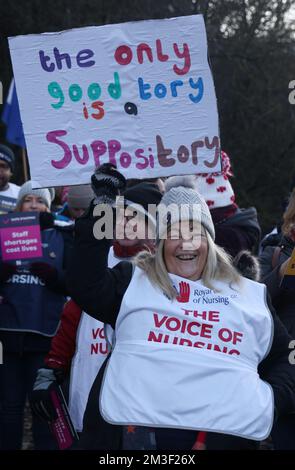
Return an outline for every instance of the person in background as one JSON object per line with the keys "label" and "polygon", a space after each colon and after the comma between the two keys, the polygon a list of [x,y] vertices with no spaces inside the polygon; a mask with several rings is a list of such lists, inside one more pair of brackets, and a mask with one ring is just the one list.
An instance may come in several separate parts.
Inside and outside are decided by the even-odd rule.
{"label": "person in background", "polygon": [[19,191],[19,186],[15,185],[16,184],[9,182],[13,174],[15,165],[15,159],[13,151],[5,145],[0,144],[0,213],[6,213],[14,210]]}
{"label": "person in background", "polygon": [[[32,181],[27,181],[20,189],[17,201],[16,211],[23,212],[39,212],[43,254],[42,259],[37,262],[31,262],[24,260],[19,261],[17,265],[0,260],[0,340],[3,346],[4,354],[4,361],[0,368],[0,401],[2,406],[0,412],[0,428],[2,449],[20,449],[22,444],[24,410],[26,398],[33,386],[37,370],[43,365],[45,355],[49,351],[51,339],[57,331],[61,312],[66,299],[67,291],[65,281],[65,270],[71,247],[72,239],[72,231],[66,231],[54,226],[54,220],[49,208],[54,195],[47,189],[32,189]],[[46,423],[34,416],[33,421],[33,436],[35,449],[51,449],[57,448]]]}
{"label": "person in background", "polygon": [[[274,247],[272,238],[266,239],[259,257],[261,272],[261,280],[267,287],[277,313],[290,335],[290,338],[295,339],[295,282],[293,288],[287,288],[281,285],[284,275],[286,269],[295,246],[295,189],[294,187],[289,197],[289,201],[283,216],[280,239]],[[280,418],[274,427],[272,436],[274,448],[278,450],[295,450],[295,413]]]}
{"label": "person in background", "polygon": [[64,204],[62,208],[55,214],[57,220],[61,220],[72,223],[85,212],[94,196],[93,192],[90,185],[80,185],[78,186],[73,186],[69,187],[67,195],[67,200]]}
{"label": "person in background", "polygon": [[295,189],[294,187],[289,199],[287,207],[283,215],[282,234],[277,246],[265,245],[263,250],[259,257],[261,272],[261,279],[268,287],[272,300],[273,304],[277,311],[282,321],[285,325],[291,337],[295,339],[295,299],[294,295],[295,285],[294,290],[281,287],[281,282],[292,252],[295,247]]}
{"label": "person in background", "polygon": [[261,235],[261,231],[257,216],[256,208],[252,207],[245,209],[239,208],[235,201],[235,195],[229,179],[233,174],[231,170],[230,159],[226,153],[222,151],[221,156],[222,171],[209,174],[197,174],[197,189],[204,198],[210,210],[211,216],[214,224],[216,236],[215,243],[224,248],[228,253],[234,257],[242,250],[248,250],[255,254],[257,253]]}
{"label": "person in background", "polygon": [[51,212],[54,213],[59,212],[61,209],[62,211],[63,206],[66,201],[63,200],[63,196],[64,188],[63,186],[55,186],[54,189],[55,195],[51,205]]}
{"label": "person in background", "polygon": [[284,222],[283,216],[286,211],[288,205],[290,200],[290,196],[295,186],[295,178],[293,175],[291,178],[291,184],[287,196],[284,196],[281,202],[281,214],[280,218],[274,227],[262,239],[260,244],[259,255],[262,253],[267,246],[271,246],[275,247],[278,246],[282,238],[282,226]]}

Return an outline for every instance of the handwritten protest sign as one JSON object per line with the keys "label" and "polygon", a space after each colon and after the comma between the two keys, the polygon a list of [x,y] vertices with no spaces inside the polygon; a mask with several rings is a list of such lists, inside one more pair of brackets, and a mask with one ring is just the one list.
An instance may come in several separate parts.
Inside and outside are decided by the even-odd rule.
{"label": "handwritten protest sign", "polygon": [[39,222],[39,217],[38,213],[28,212],[25,214],[16,212],[16,213],[4,215],[0,216],[0,228],[1,250],[1,256],[3,261],[13,261],[25,259],[28,260],[42,257],[42,253],[41,236]]}
{"label": "handwritten protest sign", "polygon": [[111,161],[128,177],[144,178],[176,174],[206,173],[220,170],[219,155],[220,151],[217,106],[213,81],[207,58],[207,42],[204,21],[201,14],[164,20],[154,20],[76,29],[57,33],[48,33],[10,38],[9,43],[29,158],[32,179],[43,186],[87,183],[95,165]]}

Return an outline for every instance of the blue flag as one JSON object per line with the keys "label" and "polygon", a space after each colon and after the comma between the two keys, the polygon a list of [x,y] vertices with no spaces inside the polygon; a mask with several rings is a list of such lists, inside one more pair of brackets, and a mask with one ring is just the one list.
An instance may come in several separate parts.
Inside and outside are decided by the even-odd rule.
{"label": "blue flag", "polygon": [[9,90],[7,98],[2,115],[2,121],[6,124],[7,128],[6,137],[7,142],[17,145],[23,148],[26,148],[26,146],[20,114],[19,107],[14,79],[12,79]]}

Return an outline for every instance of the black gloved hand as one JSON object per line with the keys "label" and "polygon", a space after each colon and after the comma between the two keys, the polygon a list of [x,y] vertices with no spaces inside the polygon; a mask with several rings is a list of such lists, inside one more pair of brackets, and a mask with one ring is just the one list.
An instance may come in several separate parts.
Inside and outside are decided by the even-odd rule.
{"label": "black gloved hand", "polygon": [[61,384],[64,378],[64,371],[61,369],[52,369],[40,368],[37,373],[37,377],[33,387],[33,390],[30,394],[29,399],[32,410],[34,414],[38,416],[47,421],[54,421],[57,417],[57,413],[52,401],[51,393],[57,386]]}
{"label": "black gloved hand", "polygon": [[5,282],[14,274],[17,272],[17,268],[16,265],[5,262],[2,262],[0,266],[0,282],[4,283]]}
{"label": "black gloved hand", "polygon": [[91,182],[92,188],[96,196],[94,203],[97,204],[113,204],[119,192],[124,190],[126,186],[126,180],[124,176],[116,169],[115,165],[109,163],[105,163],[97,168],[91,178]]}
{"label": "black gloved hand", "polygon": [[30,265],[30,271],[33,275],[37,276],[46,284],[51,285],[55,283],[58,279],[58,272],[56,268],[45,262],[35,262]]}

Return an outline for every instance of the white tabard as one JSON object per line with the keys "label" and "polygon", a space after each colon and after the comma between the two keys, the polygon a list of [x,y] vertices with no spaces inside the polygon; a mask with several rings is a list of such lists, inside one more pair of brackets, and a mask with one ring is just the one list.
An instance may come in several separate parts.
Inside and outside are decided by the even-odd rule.
{"label": "white tabard", "polygon": [[194,282],[174,275],[170,276],[179,294],[177,300],[171,301],[158,289],[153,286],[141,269],[136,268],[129,286],[124,296],[116,324],[115,335],[116,339],[115,346],[105,372],[100,398],[100,408],[103,418],[111,423],[198,430],[231,434],[255,440],[262,440],[268,436],[272,427],[274,406],[272,389],[269,384],[261,380],[257,372],[258,365],[267,354],[272,344],[273,328],[272,317],[265,300],[265,286],[244,278],[240,287],[228,285],[222,282],[214,282],[215,291],[206,288],[201,281]]}
{"label": "white tabard", "polygon": [[[110,349],[105,338],[106,331],[108,343],[112,343],[113,331],[109,324],[105,326],[102,322],[97,320],[86,313],[82,312],[76,338],[76,351],[72,360],[69,396],[69,410],[74,426],[77,431],[82,431],[83,425],[83,418],[90,390],[95,379]],[[109,267],[112,267],[122,260],[115,257],[113,252],[113,248],[110,249],[108,260]]]}

